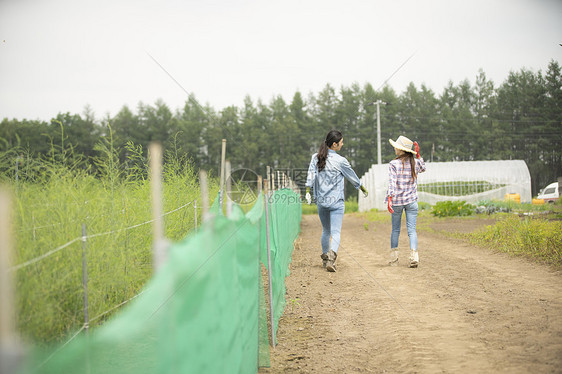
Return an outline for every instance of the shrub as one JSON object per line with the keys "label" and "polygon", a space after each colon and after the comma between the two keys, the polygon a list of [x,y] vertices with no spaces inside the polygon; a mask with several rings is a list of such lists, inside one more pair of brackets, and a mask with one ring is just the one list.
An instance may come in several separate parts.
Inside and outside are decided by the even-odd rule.
{"label": "shrub", "polygon": [[442,201],[435,204],[431,213],[435,216],[439,217],[458,216],[468,216],[473,214],[475,209],[474,205],[468,204],[464,201]]}
{"label": "shrub", "polygon": [[317,208],[316,204],[311,204],[303,203],[302,206],[302,213],[303,215],[308,214],[316,214],[317,212]]}
{"label": "shrub", "polygon": [[[350,197],[345,202],[345,213],[359,212],[358,211],[358,205],[357,198],[355,197]],[[313,214],[317,214],[317,205],[314,203],[308,205],[305,200],[302,205],[302,214],[304,215]]]}
{"label": "shrub", "polygon": [[527,218],[522,220],[516,216],[512,216],[499,221],[494,225],[485,228],[469,235],[470,241],[474,243],[491,247],[500,251],[516,255],[521,255],[537,259],[553,265],[562,266],[562,222],[558,221],[550,221],[542,219],[531,219]]}
{"label": "shrub", "polygon": [[528,203],[520,203],[513,201],[486,200],[482,200],[477,203],[476,213],[485,213],[489,214],[501,212],[508,213],[512,211],[530,212],[531,211],[544,211],[548,210],[548,204],[540,205],[535,205]]}
{"label": "shrub", "polygon": [[346,201],[345,202],[345,213],[357,212],[358,210],[358,204],[357,197],[351,197]]}

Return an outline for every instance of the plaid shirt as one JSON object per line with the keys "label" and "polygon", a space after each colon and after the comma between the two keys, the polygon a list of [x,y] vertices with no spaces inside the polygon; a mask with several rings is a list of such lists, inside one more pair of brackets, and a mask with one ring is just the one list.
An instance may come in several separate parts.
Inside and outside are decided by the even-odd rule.
{"label": "plaid shirt", "polygon": [[[388,196],[392,196],[392,201],[393,205],[405,205],[414,202],[418,200],[417,189],[417,179],[413,180],[411,173],[411,167],[409,162],[402,163],[402,161],[394,158],[389,165],[389,185],[385,200],[386,204],[388,200]],[[415,159],[416,175],[426,170],[424,161],[421,157]]]}

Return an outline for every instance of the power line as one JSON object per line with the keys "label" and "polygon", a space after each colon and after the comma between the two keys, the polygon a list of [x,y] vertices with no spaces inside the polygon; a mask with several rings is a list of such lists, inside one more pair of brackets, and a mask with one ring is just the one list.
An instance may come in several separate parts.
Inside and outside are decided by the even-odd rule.
{"label": "power line", "polygon": [[409,61],[416,53],[415,51],[414,53],[403,62],[381,85],[377,90],[378,91],[384,86],[385,86],[390,79]]}
{"label": "power line", "polygon": [[480,118],[476,117],[466,118],[468,117],[454,118],[446,118],[435,116],[430,117],[414,116],[405,115],[397,114],[392,115],[386,114],[381,114],[381,118],[390,119],[406,119],[404,118],[413,119],[436,120],[445,122],[458,121],[474,121],[483,122],[492,121],[496,122],[519,123],[531,124],[536,123],[545,123],[560,124],[560,121],[554,120],[535,120],[531,119],[527,120],[501,119],[490,117]]}
{"label": "power line", "polygon": [[179,82],[179,81],[174,78],[171,73],[169,73],[167,69],[165,69],[163,65],[158,62],[148,51],[145,51],[150,58],[179,86],[186,94],[188,98],[188,100],[195,104],[196,106],[206,114],[208,118],[213,119],[218,125],[223,130],[230,136],[233,137],[230,131],[227,127],[222,125],[214,113],[209,112],[209,110],[202,106],[195,98],[193,94],[188,92]]}
{"label": "power line", "polygon": [[148,56],[170,77],[186,94],[188,96],[188,100],[192,101],[194,103],[204,112],[208,115],[209,115],[208,111],[194,98],[192,94],[187,91],[174,77],[173,75],[168,72],[169,71],[165,69],[163,65],[158,62],[148,51],[145,51]]}

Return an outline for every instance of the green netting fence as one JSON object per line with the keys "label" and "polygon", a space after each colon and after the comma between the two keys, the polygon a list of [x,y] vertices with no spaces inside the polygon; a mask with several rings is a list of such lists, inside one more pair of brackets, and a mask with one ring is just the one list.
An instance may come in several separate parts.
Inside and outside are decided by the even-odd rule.
{"label": "green netting fence", "polygon": [[[272,279],[274,322],[275,331],[277,331],[278,323],[285,309],[285,277],[289,275],[289,265],[291,258],[293,247],[293,241],[298,235],[300,231],[301,209],[300,196],[288,189],[277,190],[268,200],[269,204],[270,246],[272,262]],[[261,262],[267,266],[267,250],[261,251]],[[261,247],[266,249],[266,235],[262,235],[261,239],[262,241]],[[262,232],[265,232],[265,219],[262,222]]]}
{"label": "green netting fence", "polygon": [[[200,226],[199,230],[169,248],[168,259],[147,284],[141,294],[118,314],[102,326],[87,334],[83,332],[68,343],[47,349],[34,348],[26,357],[20,373],[256,373],[259,366],[269,366],[269,343],[266,302],[260,261],[267,266],[267,248],[264,198],[262,194],[246,215],[236,204],[228,218],[221,214],[216,201],[211,210],[214,216]],[[268,200],[274,319],[273,323],[275,332],[285,306],[285,282],[295,240],[300,230],[301,206],[298,195],[288,189],[276,191]]]}

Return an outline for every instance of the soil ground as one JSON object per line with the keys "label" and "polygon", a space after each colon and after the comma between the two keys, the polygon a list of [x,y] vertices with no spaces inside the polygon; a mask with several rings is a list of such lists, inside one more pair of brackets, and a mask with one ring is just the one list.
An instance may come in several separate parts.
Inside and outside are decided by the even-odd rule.
{"label": "soil ground", "polygon": [[436,222],[418,230],[420,265],[417,269],[408,268],[408,239],[404,221],[400,241],[400,261],[397,267],[387,266],[391,224],[369,222],[358,214],[346,214],[343,221],[342,238],[337,261],[337,272],[329,273],[321,266],[320,245],[321,226],[317,215],[304,215],[287,279],[287,305],[277,333],[278,345],[270,350],[271,368],[260,369],[260,373],[500,373],[562,373],[562,272],[543,265],[471,245],[464,241],[448,237],[442,232],[467,232],[494,221],[457,219]]}

